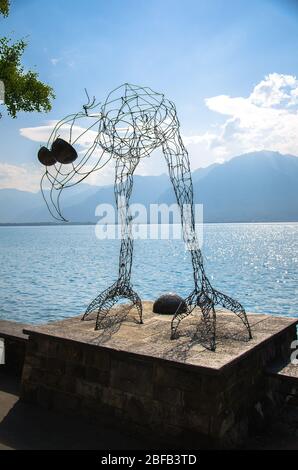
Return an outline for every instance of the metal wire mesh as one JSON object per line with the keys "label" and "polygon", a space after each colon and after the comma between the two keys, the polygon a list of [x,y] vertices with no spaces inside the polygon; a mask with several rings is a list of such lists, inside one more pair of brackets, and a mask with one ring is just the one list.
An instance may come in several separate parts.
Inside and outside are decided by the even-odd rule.
{"label": "metal wire mesh", "polygon": [[[117,207],[120,217],[122,236],[120,252],[118,278],[114,284],[96,297],[88,307],[82,319],[87,320],[96,316],[95,329],[102,328],[111,308],[121,299],[129,300],[137,310],[140,324],[142,321],[142,301],[131,285],[131,271],[133,256],[133,241],[131,231],[131,218],[129,203],[133,185],[134,172],[141,158],[148,157],[156,148],[162,148],[168,167],[170,177],[181,213],[181,220],[184,240],[191,254],[194,280],[194,289],[185,300],[187,308],[182,311],[178,308],[171,321],[171,338],[177,338],[179,334],[179,323],[198,307],[202,316],[205,336],[210,349],[216,350],[216,312],[215,307],[219,305],[233,312],[240,318],[247,329],[248,337],[251,338],[251,331],[245,310],[239,302],[213,288],[206,275],[201,251],[196,238],[193,202],[193,188],[188,153],[183,143],[180,133],[180,125],[174,103],[166,99],[163,94],[154,92],[151,88],[132,85],[126,83],[112,91],[101,105],[97,105],[94,98],[84,106],[82,111],[66,117],[57,123],[46,146],[50,148],[60,134],[67,135],[67,140],[72,146],[90,143],[80,155],[79,161],[70,165],[57,164],[46,168],[41,184],[44,196],[50,211],[54,217],[64,220],[60,208],[60,195],[63,189],[79,183],[92,173],[101,169],[112,157],[116,159],[115,174],[115,195]],[[80,128],[79,121],[87,119],[87,128]],[[48,194],[43,188],[46,181],[50,187]]]}

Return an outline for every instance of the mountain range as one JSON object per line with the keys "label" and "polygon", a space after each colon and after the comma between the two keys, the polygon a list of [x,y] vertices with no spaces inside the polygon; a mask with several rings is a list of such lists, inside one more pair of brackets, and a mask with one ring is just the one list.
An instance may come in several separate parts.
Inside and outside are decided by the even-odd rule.
{"label": "mountain range", "polygon": [[[221,164],[213,164],[205,168],[201,168],[193,172],[194,202],[203,204],[205,222],[261,222],[298,221],[298,158],[291,155],[283,155],[277,152],[264,151],[239,155]],[[70,222],[89,223],[94,223],[98,221],[95,211],[96,206],[101,203],[109,203],[114,205],[114,189],[113,185],[97,187],[83,183],[63,191],[61,201],[62,213]],[[48,212],[40,192],[34,193],[12,189],[0,189],[0,223],[46,223],[55,221]],[[148,207],[150,203],[164,203],[171,204],[175,202],[175,195],[167,173],[157,176],[143,176],[135,175],[131,203],[139,203]]]}

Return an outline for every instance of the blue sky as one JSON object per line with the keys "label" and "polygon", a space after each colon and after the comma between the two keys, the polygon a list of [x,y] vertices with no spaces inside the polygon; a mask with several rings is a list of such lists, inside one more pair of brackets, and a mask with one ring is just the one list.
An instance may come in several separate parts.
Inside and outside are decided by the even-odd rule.
{"label": "blue sky", "polygon": [[[125,82],[147,85],[163,93],[176,104],[185,142],[189,149],[193,169],[217,161],[222,161],[244,151],[257,150],[266,147],[286,153],[298,154],[298,138],[294,136],[297,123],[298,83],[295,78],[298,74],[298,2],[283,0],[253,0],[248,2],[240,0],[124,0],[59,0],[12,0],[10,18],[0,20],[1,33],[17,38],[28,36],[28,46],[23,61],[26,68],[36,68],[42,80],[48,82],[54,88],[56,95],[52,110],[49,114],[21,113],[15,121],[3,114],[0,124],[1,145],[0,150],[0,187],[17,187],[36,191],[40,170],[36,155],[39,145],[40,128],[55,120],[80,109],[84,101],[84,86],[101,101],[108,91]],[[143,174],[158,174],[166,169],[158,155],[141,165],[139,172]],[[110,171],[105,177],[91,183],[108,182]]]}

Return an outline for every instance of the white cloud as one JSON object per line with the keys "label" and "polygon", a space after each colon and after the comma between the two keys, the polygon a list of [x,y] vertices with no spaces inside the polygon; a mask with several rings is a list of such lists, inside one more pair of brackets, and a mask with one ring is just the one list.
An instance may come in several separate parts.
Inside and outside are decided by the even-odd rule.
{"label": "white cloud", "polygon": [[[67,123],[62,126],[59,130],[58,135],[68,141],[70,134],[70,129],[72,134],[72,142],[81,137],[77,143],[77,149],[80,157],[82,158],[86,153],[88,149],[92,146],[97,135],[97,131],[90,129],[88,130],[84,127],[77,125],[71,126]],[[42,145],[47,143],[52,132],[58,122],[57,120],[53,120],[42,126],[40,126],[20,129],[20,135],[32,141],[37,142]],[[93,185],[104,185],[111,184],[114,180],[114,173],[113,162],[110,162],[98,171],[94,171],[85,181],[87,183]],[[103,151],[99,147],[94,150],[90,159],[83,166],[82,171],[87,172],[91,170],[102,155],[103,155],[102,161],[99,166],[109,159],[109,154],[103,154]],[[34,183],[32,187],[28,181],[28,190],[35,190],[36,184]],[[74,175],[72,182],[79,179],[82,175]],[[44,169],[40,164],[40,169],[41,169],[38,182],[39,187],[39,183],[40,177]],[[50,167],[48,171],[55,173],[54,167]],[[98,122],[98,117],[95,117],[94,122]],[[1,183],[3,183],[0,181],[0,187],[4,187]],[[8,188],[13,186],[4,186]]]}
{"label": "white cloud", "polygon": [[50,122],[46,125],[38,127],[24,128],[20,128],[20,135],[30,140],[37,142],[46,143],[55,125],[58,121],[48,121]]}
{"label": "white cloud", "polygon": [[28,166],[23,166],[13,165],[5,163],[0,163],[0,188],[16,188],[20,190],[27,191],[36,192],[39,190],[39,186],[42,173],[42,169],[38,170]]}
{"label": "white cloud", "polygon": [[[7,189],[14,188],[22,191],[37,192],[40,190],[40,184],[41,178],[44,172],[44,168],[40,165],[33,166],[17,165],[13,165],[5,163],[0,163],[0,189]],[[114,180],[114,167],[113,162],[109,162],[104,168],[97,172],[97,170],[91,174],[85,182],[91,185],[104,185],[111,184]],[[84,167],[84,171],[88,171],[91,166]],[[48,187],[47,181],[44,186]]]}
{"label": "white cloud", "polygon": [[61,58],[51,58],[50,61],[52,64],[52,65],[56,66],[61,60]]}
{"label": "white cloud", "polygon": [[[82,149],[87,148],[92,145],[97,135],[96,131],[90,129],[88,130],[84,127],[77,125],[72,126],[72,128],[70,124],[64,124],[59,130],[58,135],[68,141],[71,129],[72,134],[72,141],[80,137],[78,144]],[[49,121],[46,125],[37,127],[25,128],[21,128],[20,131],[21,136],[33,141],[43,143],[47,143],[52,132],[54,128],[59,121],[53,120],[54,121]]]}
{"label": "white cloud", "polygon": [[297,96],[298,84],[297,80],[295,76],[274,73],[269,75],[257,85],[255,87],[250,97],[252,102],[257,105],[266,107],[270,107],[284,103],[288,106],[297,104]]}
{"label": "white cloud", "polygon": [[241,153],[265,149],[298,155],[298,81],[295,76],[272,73],[254,87],[249,97],[231,97],[227,95],[218,95],[205,100],[206,105],[209,109],[227,117],[225,123],[217,128],[217,131],[211,134],[209,132],[186,139],[191,144],[200,144],[200,151],[205,151],[208,155],[209,162],[214,161],[219,157],[229,158]]}
{"label": "white cloud", "polygon": [[[272,73],[254,86],[248,97],[233,97],[226,95],[219,95],[204,99],[206,106],[212,111],[226,117],[224,124],[216,126],[210,126],[210,130],[198,135],[183,136],[183,140],[189,152],[191,163],[193,169],[216,162],[221,162],[241,153],[265,149],[298,155],[298,81],[295,76]],[[43,126],[20,129],[20,133],[24,137],[39,143],[46,143],[52,131],[58,121],[51,121]],[[160,150],[151,157],[142,160],[136,172],[140,174],[159,174],[167,170]],[[73,139],[85,132],[80,140],[79,154],[83,154],[92,144],[97,134],[96,127],[86,131],[84,118],[72,128]],[[109,184],[113,182],[114,174],[113,161],[107,167],[91,175],[86,181],[90,184]],[[67,124],[59,132],[60,136],[68,140],[71,125]]]}
{"label": "white cloud", "polygon": [[60,63],[63,65],[65,65],[70,68],[74,68],[76,63],[75,62],[73,59],[68,59],[67,56],[62,59],[61,57],[59,58],[50,58],[50,61],[53,66],[55,66]]}

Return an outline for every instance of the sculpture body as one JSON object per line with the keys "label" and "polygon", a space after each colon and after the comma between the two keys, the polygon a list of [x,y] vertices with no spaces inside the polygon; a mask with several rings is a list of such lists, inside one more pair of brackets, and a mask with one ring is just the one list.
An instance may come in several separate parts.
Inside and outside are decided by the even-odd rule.
{"label": "sculpture body", "polygon": [[[202,317],[204,344],[212,350],[216,348],[216,306],[219,305],[234,312],[243,322],[251,339],[251,332],[245,311],[240,303],[212,287],[205,273],[202,255],[196,237],[193,204],[193,188],[188,153],[183,143],[180,133],[180,126],[176,111],[175,105],[161,94],[146,87],[124,84],[109,94],[101,106],[99,113],[92,114],[96,100],[84,106],[83,111],[67,117],[56,125],[47,146],[51,154],[46,156],[48,162],[57,161],[47,167],[41,183],[49,180],[51,187],[50,199],[46,201],[53,216],[63,220],[59,203],[59,195],[64,188],[74,185],[86,178],[89,174],[102,168],[104,155],[115,159],[115,190],[116,204],[120,217],[122,233],[118,277],[114,284],[98,295],[89,305],[82,320],[86,320],[92,312],[96,312],[96,329],[101,328],[110,310],[119,299],[128,299],[137,309],[140,323],[142,323],[142,304],[140,298],[131,285],[131,273],[133,254],[133,240],[131,234],[131,217],[129,209],[129,203],[133,185],[133,175],[141,158],[148,157],[156,148],[161,148],[167,163],[169,174],[181,213],[181,220],[184,240],[190,252],[193,270],[194,287],[185,301],[187,308],[177,310],[172,319],[171,326],[171,339],[178,337],[180,322],[196,308],[200,310]],[[73,160],[73,154],[67,155],[67,146],[65,146],[65,164],[61,163],[61,158],[55,151],[56,142],[63,128],[68,132],[68,144],[75,147],[77,142],[83,142],[85,133],[94,133],[93,145],[89,147],[77,163],[68,161]],[[83,119],[91,122],[84,131],[79,132],[78,122]],[[91,163],[91,158],[96,161]]]}

